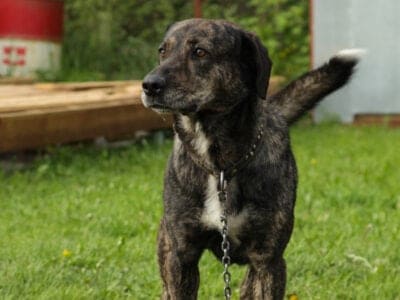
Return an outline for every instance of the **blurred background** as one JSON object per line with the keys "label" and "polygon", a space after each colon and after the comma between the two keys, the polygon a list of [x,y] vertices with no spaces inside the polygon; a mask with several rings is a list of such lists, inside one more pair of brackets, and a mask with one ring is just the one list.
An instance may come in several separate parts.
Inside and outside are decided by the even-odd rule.
{"label": "blurred background", "polygon": [[[52,70],[44,70],[47,65],[38,68],[40,80],[64,81],[135,79],[141,79],[156,63],[156,50],[168,25],[176,21],[193,17],[196,13],[206,18],[221,18],[231,20],[256,33],[268,47],[274,60],[274,73],[290,78],[308,69],[309,62],[308,1],[280,0],[264,1],[260,0],[244,1],[192,1],[174,0],[170,1],[104,0],[69,0],[65,1],[43,0],[2,0],[1,27],[6,27],[8,22],[19,28],[19,32],[8,32],[15,38],[18,33],[20,37],[48,40],[61,43],[62,52],[61,65],[55,63]],[[7,31],[3,28],[0,37],[7,38]],[[29,29],[32,25],[38,27],[39,33]],[[62,22],[65,28],[62,32]]]}
{"label": "blurred background", "polygon": [[180,20],[193,17],[222,18],[235,22],[258,35],[267,46],[274,62],[273,69],[274,78],[269,92],[274,92],[287,81],[308,70],[310,64],[309,29],[309,3],[305,1],[282,0],[262,1],[190,1],[174,0],[170,1],[106,0],[0,0],[0,152],[42,148],[50,145],[102,138],[109,140],[121,140],[134,137],[138,132],[169,128],[171,124],[169,117],[161,118],[149,110],[143,108],[140,100],[141,84],[138,80],[157,65],[157,50],[168,25]]}
{"label": "blurred background", "polygon": [[[170,1],[141,1],[73,0],[65,2],[65,37],[63,49],[65,54],[63,58],[61,78],[76,80],[75,76],[90,76],[87,78],[110,79],[133,78],[141,79],[157,62],[156,50],[168,25],[176,21],[193,17],[195,13],[193,1],[174,0]],[[274,73],[286,76],[293,76],[307,70],[309,62],[308,31],[308,1],[280,0],[267,1],[259,0],[250,1],[203,1],[201,8],[201,15],[205,18],[221,18],[233,21],[252,31],[257,33],[268,47],[274,60]]]}

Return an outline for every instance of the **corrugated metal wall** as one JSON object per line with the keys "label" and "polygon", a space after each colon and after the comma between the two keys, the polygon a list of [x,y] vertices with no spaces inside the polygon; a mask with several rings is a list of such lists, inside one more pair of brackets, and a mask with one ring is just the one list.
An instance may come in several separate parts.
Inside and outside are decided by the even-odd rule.
{"label": "corrugated metal wall", "polygon": [[386,114],[400,113],[400,0],[377,0],[373,1],[359,0],[311,0],[312,7],[313,47],[313,55],[314,67],[324,62],[333,54],[344,48],[365,48],[368,52],[364,57],[355,76],[349,85],[327,98],[315,111],[315,120],[320,121],[326,119],[339,118],[344,122],[351,122],[355,114],[371,113]]}

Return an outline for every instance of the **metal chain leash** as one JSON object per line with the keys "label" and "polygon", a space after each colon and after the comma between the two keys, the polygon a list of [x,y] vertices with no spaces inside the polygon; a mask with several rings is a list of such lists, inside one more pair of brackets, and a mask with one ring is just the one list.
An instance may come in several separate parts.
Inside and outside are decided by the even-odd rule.
{"label": "metal chain leash", "polygon": [[229,255],[230,245],[228,238],[228,226],[227,219],[226,202],[227,198],[226,185],[226,181],[224,177],[224,171],[220,172],[219,180],[218,193],[220,201],[223,206],[223,212],[221,216],[222,229],[221,234],[222,235],[221,250],[223,251],[222,262],[224,268],[223,275],[224,285],[225,283],[224,290],[225,300],[231,300],[231,286],[230,288],[231,275],[229,271],[229,267],[231,263],[231,259]]}

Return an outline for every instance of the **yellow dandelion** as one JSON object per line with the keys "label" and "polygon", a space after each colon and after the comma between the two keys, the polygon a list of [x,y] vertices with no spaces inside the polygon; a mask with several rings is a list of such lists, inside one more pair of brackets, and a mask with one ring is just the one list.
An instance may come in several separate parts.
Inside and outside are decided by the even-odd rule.
{"label": "yellow dandelion", "polygon": [[297,295],[298,294],[291,294],[289,295],[288,296],[288,300],[298,300],[299,299]]}
{"label": "yellow dandelion", "polygon": [[62,253],[63,257],[67,258],[71,256],[72,254],[72,252],[70,250],[66,249],[64,249]]}
{"label": "yellow dandelion", "polygon": [[310,162],[312,165],[316,165],[317,164],[317,160],[314,158],[312,158]]}

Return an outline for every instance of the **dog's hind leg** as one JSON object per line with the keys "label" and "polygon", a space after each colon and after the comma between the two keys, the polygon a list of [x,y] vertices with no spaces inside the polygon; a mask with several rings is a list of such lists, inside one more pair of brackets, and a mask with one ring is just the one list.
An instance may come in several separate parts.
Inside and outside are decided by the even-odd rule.
{"label": "dog's hind leg", "polygon": [[161,276],[163,283],[163,290],[161,298],[163,300],[184,300],[197,299],[197,293],[199,285],[199,275],[198,264],[201,254],[200,250],[190,246],[190,244],[184,242],[182,237],[176,238],[169,233],[166,227],[165,221],[162,220],[158,237],[158,258]]}
{"label": "dog's hind leg", "polygon": [[286,265],[283,258],[279,258],[267,263],[258,263],[250,265],[245,278],[242,284],[240,298],[243,300],[282,300],[284,296],[286,281]]}

